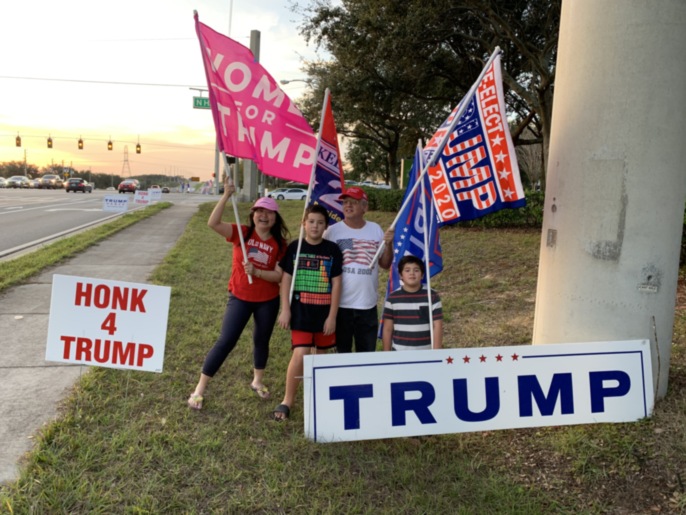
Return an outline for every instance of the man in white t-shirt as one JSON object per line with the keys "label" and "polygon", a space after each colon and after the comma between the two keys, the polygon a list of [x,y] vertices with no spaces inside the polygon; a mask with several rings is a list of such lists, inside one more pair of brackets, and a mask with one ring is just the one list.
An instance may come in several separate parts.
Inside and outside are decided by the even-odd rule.
{"label": "man in white t-shirt", "polygon": [[[336,323],[336,346],[339,353],[352,352],[354,339],[356,352],[370,352],[376,350],[379,318],[377,310],[379,266],[387,270],[393,262],[393,230],[383,231],[377,223],[366,221],[364,217],[368,209],[368,200],[365,191],[357,186],[346,189],[339,197],[343,208],[344,220],[329,227],[323,237],[338,244],[343,254],[342,292]],[[380,245],[384,239],[386,243],[376,265],[370,269],[372,261]]]}

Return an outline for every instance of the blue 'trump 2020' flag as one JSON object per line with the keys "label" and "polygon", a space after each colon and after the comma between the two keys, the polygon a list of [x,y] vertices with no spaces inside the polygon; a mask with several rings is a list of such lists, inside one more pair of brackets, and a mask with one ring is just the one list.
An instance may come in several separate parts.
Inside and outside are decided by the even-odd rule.
{"label": "blue 'trump 2020' flag", "polygon": [[[424,261],[427,272],[424,277],[424,284],[428,274],[431,278],[443,270],[442,251],[440,243],[436,210],[432,200],[432,194],[427,174],[422,177],[423,184],[414,187],[424,167],[423,154],[418,146],[410,173],[407,187],[402,203],[405,207],[398,217],[394,236],[393,249],[394,255],[389,274],[386,297],[401,286],[397,266],[401,258],[406,255],[413,255]],[[380,338],[383,330],[383,321],[381,320],[378,334]]]}
{"label": "blue 'trump 2020' flag", "polygon": [[[424,149],[425,159],[430,164],[428,171],[440,225],[474,219],[504,208],[519,208],[526,204],[514,147],[507,122],[501,76],[500,57],[499,52],[489,66],[471,96],[465,97],[436,132]],[[463,104],[467,104],[459,120],[454,119]],[[444,146],[440,148],[447,132],[451,132]]]}

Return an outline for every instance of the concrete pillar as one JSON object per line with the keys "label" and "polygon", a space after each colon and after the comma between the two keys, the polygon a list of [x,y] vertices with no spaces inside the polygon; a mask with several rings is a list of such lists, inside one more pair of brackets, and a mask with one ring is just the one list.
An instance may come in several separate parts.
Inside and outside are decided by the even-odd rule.
{"label": "concrete pillar", "polygon": [[686,25],[686,2],[682,0],[563,0],[543,227],[533,337],[534,344],[635,339],[650,339],[654,347],[653,370],[660,398],[666,394],[672,337],[679,254],[686,192]]}

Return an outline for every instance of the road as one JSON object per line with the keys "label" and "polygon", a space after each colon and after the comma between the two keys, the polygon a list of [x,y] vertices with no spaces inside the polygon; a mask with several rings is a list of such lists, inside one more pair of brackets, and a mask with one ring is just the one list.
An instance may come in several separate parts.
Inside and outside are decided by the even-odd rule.
{"label": "road", "polygon": [[[118,195],[116,191],[96,190],[92,193],[67,193],[63,190],[46,190],[0,189],[0,258],[9,257],[35,246],[118,216],[117,213],[103,211],[103,196],[108,195]],[[189,203],[196,204],[215,201],[216,197],[209,195],[171,193],[164,194],[162,200],[177,203]],[[139,208],[132,203],[134,197],[129,194],[129,211]]]}

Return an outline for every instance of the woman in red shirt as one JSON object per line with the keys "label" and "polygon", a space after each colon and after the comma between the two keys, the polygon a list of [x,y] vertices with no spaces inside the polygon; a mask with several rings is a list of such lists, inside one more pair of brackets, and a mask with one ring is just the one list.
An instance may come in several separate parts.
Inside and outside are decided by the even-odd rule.
{"label": "woman in red shirt", "polygon": [[[244,257],[239,238],[238,225],[221,221],[226,203],[235,190],[234,186],[225,180],[224,193],[208,219],[208,226],[233,244],[233,259],[231,276],[228,287],[229,297],[219,338],[205,358],[199,382],[188,400],[189,407],[198,410],[202,408],[204,393],[210,378],[214,376],[235,346],[250,317],[254,316],[253,345],[254,377],[250,387],[261,399],[268,399],[271,395],[262,381],[269,354],[269,341],[279,312],[279,285],[282,273],[274,269],[285,253],[290,233],[278,211],[278,205],[274,199],[266,197],[259,198],[251,208],[250,226],[239,226],[244,236],[247,258]],[[249,283],[248,275],[252,277],[252,284]]]}

